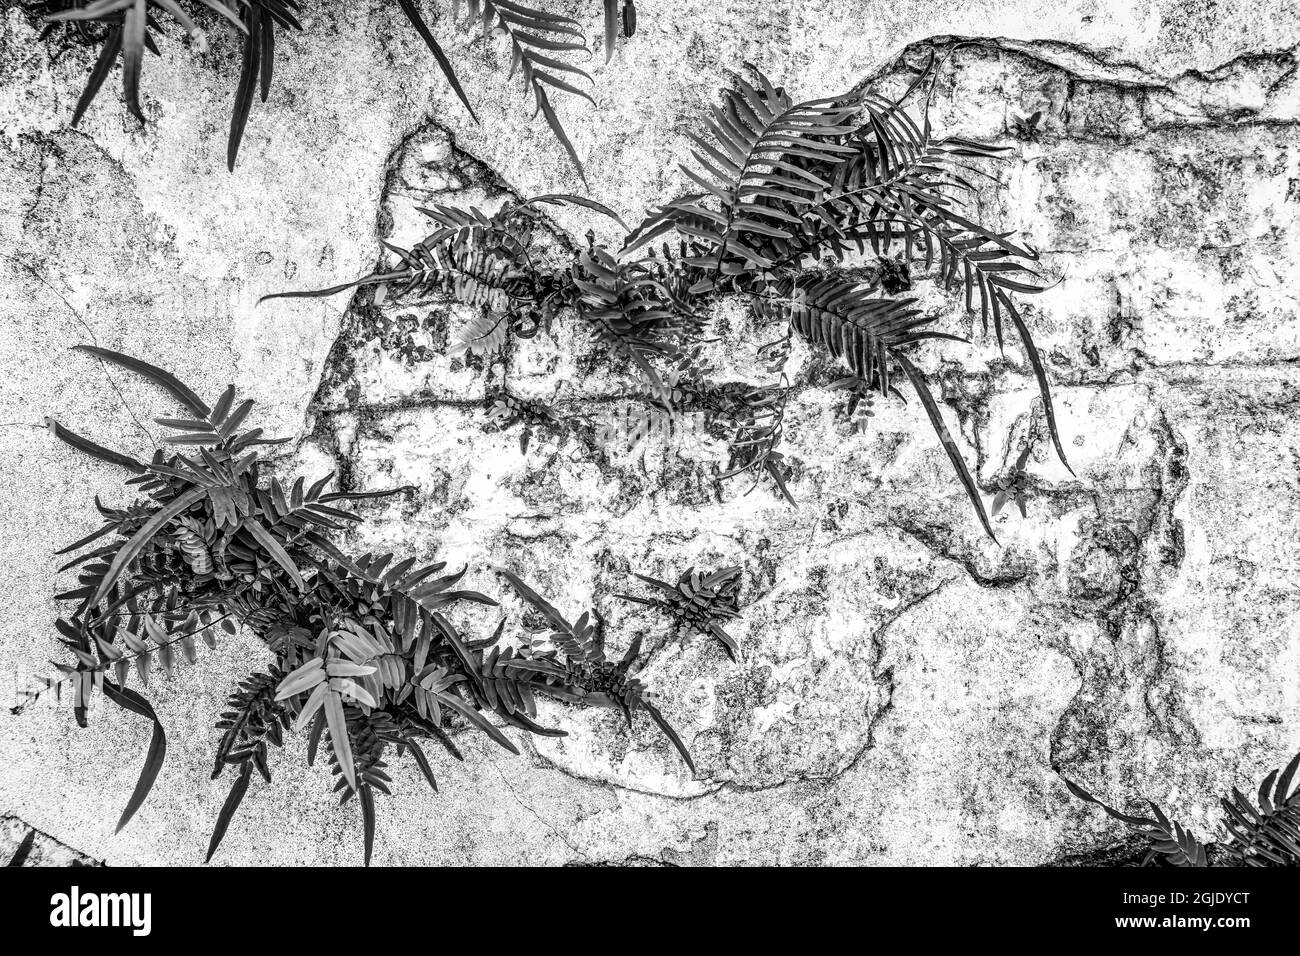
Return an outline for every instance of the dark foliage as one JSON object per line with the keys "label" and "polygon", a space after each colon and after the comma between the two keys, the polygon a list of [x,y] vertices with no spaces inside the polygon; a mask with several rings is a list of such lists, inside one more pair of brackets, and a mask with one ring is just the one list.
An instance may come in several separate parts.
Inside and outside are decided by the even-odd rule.
{"label": "dark foliage", "polygon": [[1009,500],[1015,503],[1022,517],[1027,517],[1026,498],[1029,485],[1029,477],[1026,471],[1026,466],[1033,446],[1026,442],[1012,468],[995,480],[996,491],[991,515],[996,516]]}
{"label": "dark foliage", "polygon": [[410,754],[434,790],[438,783],[421,743],[429,740],[460,761],[452,733],[471,726],[513,753],[519,751],[495,721],[529,734],[560,735],[536,723],[537,694],[578,705],[616,708],[628,717],[641,710],[661,729],[694,772],[689,753],[632,673],[639,641],[618,662],[606,659],[601,625],[586,613],[573,624],[508,569],[497,569],[519,595],[548,621],[550,647],[500,648],[504,618],[491,635],[477,640],[458,625],[453,614],[471,605],[495,606],[493,598],[459,586],[466,569],[448,573],[443,562],[418,567],[414,558],[394,561],[392,554],[349,557],[328,537],[360,520],[348,503],[395,493],[327,491],[330,475],[308,486],[301,477],[289,484],[269,475],[256,450],[271,441],[245,423],[253,402],[236,402],[233,385],[211,407],[172,374],[119,353],[80,345],[84,351],[144,376],[183,406],[186,417],[156,419],[172,433],[148,463],[111,450],[51,422],[53,433],[79,450],[134,473],[126,482],[144,497],[123,509],[98,505],[104,526],[58,553],[81,552],[63,567],[77,571],[77,586],[57,596],[71,607],[56,625],[75,662],[55,664],[63,675],[30,692],[29,698],[71,686],[77,720],[85,726],[87,703],[95,691],[153,723],[153,737],[140,779],[118,826],[123,827],[144,801],[165,759],[168,738],[151,705],[129,682],[145,690],[153,673],[198,660],[198,643],[215,649],[219,632],[235,634],[240,626],[261,640],[275,657],[272,665],[240,682],[221,716],[213,777],[232,767],[235,781],[214,826],[208,857],[216,851],[255,774],[269,781],[268,749],[281,746],[286,730],[308,731],[310,761],[324,737],[342,801],[359,797],[369,859],[374,833],[374,792],[389,794],[386,758]]}
{"label": "dark foliage", "polygon": [[[270,94],[278,34],[302,30],[298,0],[34,0],[25,5],[31,14],[46,19],[47,27],[40,36],[47,41],[58,23],[72,26],[80,43],[99,47],[100,52],[73,113],[72,126],[78,124],[119,59],[122,67],[123,92],[128,110],[143,123],[140,94],[145,51],[157,56],[159,38],[166,36],[168,23],[178,25],[200,51],[207,49],[206,29],[222,21],[242,36],[241,69],[235,93],[227,149],[227,163],[232,172],[255,96],[265,103]],[[459,0],[452,0],[450,18],[482,31],[485,40],[495,34],[504,35],[511,49],[511,75],[519,71],[537,112],[541,113],[581,176],[583,167],[549,99],[558,90],[595,102],[577,83],[592,78],[570,60],[590,52],[579,22],[509,0],[467,0],[464,12]],[[478,119],[452,64],[428,26],[417,0],[394,0],[437,61],[444,76],[472,118]],[[606,62],[613,56],[620,21],[628,38],[635,31],[636,11],[632,0],[604,0]]]}
{"label": "dark foliage", "polygon": [[538,431],[564,434],[578,430],[575,422],[559,415],[549,406],[541,402],[519,398],[504,390],[497,390],[488,392],[486,399],[488,422],[499,428],[520,426],[519,437],[521,453],[526,454],[534,436]]}
{"label": "dark foliage", "polygon": [[6,864],[6,867],[22,867],[26,862],[35,844],[36,833],[35,829],[29,829],[27,833],[18,846]]}
{"label": "dark foliage", "polygon": [[[731,466],[722,475],[770,476],[786,497],[789,471],[779,451],[790,388],[781,371],[794,335],[845,364],[854,394],[896,395],[901,377],[914,389],[986,531],[993,535],[979,490],[942,418],[927,380],[910,358],[915,345],[931,340],[962,339],[938,330],[907,293],[926,274],[957,296],[1001,346],[1008,323],[1018,336],[1040,388],[1048,430],[1059,457],[1065,461],[1042,363],[1016,297],[1043,291],[1032,266],[1037,254],[966,212],[978,163],[1002,156],[1003,148],[932,134],[925,105],[918,120],[903,105],[923,88],[930,71],[897,101],[867,91],[801,103],[756,71],[754,85],[740,78],[706,120],[704,135],[692,135],[694,164],[681,168],[696,190],[656,209],[631,230],[599,202],[568,196],[547,196],[503,207],[492,215],[442,206],[426,211],[436,228],[410,250],[389,247],[399,264],[334,288],[277,295],[320,296],[364,286],[383,286],[387,295],[406,297],[440,293],[483,310],[469,337],[495,350],[512,334],[530,335],[562,311],[574,314],[618,358],[641,370],[653,405],[671,415],[682,395],[721,397],[697,358],[708,323],[702,317],[719,296],[745,295],[758,319],[779,336],[760,355],[776,377],[772,384],[731,393],[723,404],[734,429]],[[541,204],[576,202],[605,214],[627,232],[621,250],[610,251],[591,240],[566,266],[540,266],[535,240]]]}
{"label": "dark foliage", "polygon": [[1150,842],[1145,864],[1157,862],[1184,867],[1203,867],[1207,866],[1300,867],[1300,787],[1291,790],[1300,766],[1299,752],[1284,769],[1271,771],[1260,784],[1255,802],[1234,787],[1231,797],[1220,800],[1224,814],[1222,822],[1228,834],[1226,841],[1206,845],[1199,842],[1186,828],[1171,820],[1153,803],[1149,803],[1153,817],[1126,814],[1107,805],[1070,780],[1063,778],[1067,786],[1076,797],[1101,807],[1108,815],[1125,823]]}
{"label": "dark foliage", "polygon": [[733,661],[739,654],[739,645],[724,629],[724,623],[740,616],[737,598],[741,571],[740,567],[730,567],[712,572],[703,572],[690,568],[679,576],[675,585],[638,573],[634,575],[660,592],[648,598],[625,594],[616,595],[622,599],[660,609],[669,617],[678,637],[687,638],[702,634],[712,636],[721,642]]}
{"label": "dark foliage", "polygon": [[1036,142],[1040,140],[1042,132],[1041,122],[1042,118],[1042,111],[1037,111],[1027,117],[1013,117],[1013,131],[1017,138],[1027,141]]}

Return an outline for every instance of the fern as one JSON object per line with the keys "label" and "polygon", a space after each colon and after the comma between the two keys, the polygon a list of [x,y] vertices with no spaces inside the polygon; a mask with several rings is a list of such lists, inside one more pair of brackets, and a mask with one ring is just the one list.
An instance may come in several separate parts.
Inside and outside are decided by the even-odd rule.
{"label": "fern", "polygon": [[558,654],[547,652],[536,654],[526,663],[515,668],[516,673],[534,673],[553,680],[564,688],[557,695],[574,701],[616,706],[622,710],[630,728],[636,709],[646,712],[674,746],[691,772],[695,774],[695,766],[685,745],[651,700],[646,686],[629,673],[640,650],[640,640],[635,638],[621,659],[614,661],[606,656],[603,624],[598,617],[585,612],[575,622],[571,622],[509,569],[497,566],[496,571],[507,579],[519,596],[543,617],[549,626],[548,640],[558,649]]}
{"label": "fern", "polygon": [[[550,101],[550,90],[572,93],[596,105],[591,95],[574,84],[577,78],[591,82],[590,74],[553,54],[589,53],[584,36],[577,21],[506,0],[467,0],[468,20],[481,23],[484,39],[488,38],[494,26],[505,34],[511,47],[511,77],[518,70],[534,101],[534,116],[540,111],[585,184],[584,168]],[[452,19],[459,19],[460,0],[453,0]]]}
{"label": "fern", "polygon": [[521,424],[520,439],[520,453],[525,455],[536,431],[552,432],[561,436],[572,434],[580,436],[580,424],[560,415],[550,406],[542,402],[522,399],[504,390],[489,392],[485,399],[489,424],[501,429]]}
{"label": "fern", "polygon": [[216,726],[224,732],[217,749],[212,776],[216,780],[227,765],[235,765],[238,775],[219,813],[210,841],[205,862],[209,862],[224,838],[232,818],[246,795],[254,768],[269,784],[271,775],[267,759],[267,744],[280,748],[283,744],[283,732],[291,726],[289,708],[275,700],[275,688],[285,676],[278,666],[273,666],[268,673],[255,673],[241,683],[228,699],[227,706]]}
{"label": "fern", "polygon": [[995,481],[997,491],[993,504],[992,513],[995,517],[1008,501],[1014,501],[1022,517],[1027,517],[1026,498],[1029,482],[1029,478],[1025,470],[1032,447],[1031,443],[1027,441],[1009,472],[998,477]]}
{"label": "fern", "polygon": [[1149,841],[1150,848],[1144,862],[1145,866],[1158,859],[1162,859],[1175,866],[1186,867],[1208,867],[1208,859],[1205,847],[1187,830],[1178,823],[1170,821],[1160,808],[1153,803],[1149,804],[1154,815],[1150,818],[1126,814],[1112,808],[1094,797],[1081,787],[1067,779],[1064,783],[1076,797],[1099,806],[1110,816],[1125,823]]}
{"label": "fern", "polygon": [[456,331],[447,350],[448,357],[455,357],[469,354],[487,357],[498,353],[505,347],[510,329],[509,316],[482,309]]}
{"label": "fern", "polygon": [[773,388],[763,388],[746,391],[741,397],[735,436],[731,444],[728,468],[719,477],[724,479],[748,473],[756,479],[753,488],[764,474],[770,476],[784,498],[793,506],[797,506],[786,482],[787,470],[782,453],[776,450],[784,437],[784,418],[790,391],[789,383],[783,376],[779,385]]}
{"label": "fern", "polygon": [[1044,290],[1028,263],[1038,260],[1037,253],[964,215],[965,197],[974,191],[969,177],[980,174],[967,160],[999,160],[1007,150],[957,137],[935,140],[926,113],[919,126],[898,105],[869,95],[863,99],[868,121],[856,134],[865,147],[851,160],[836,167],[834,184],[803,222],[803,232],[791,249],[789,259],[830,254],[842,260],[849,252],[883,254],[902,245],[904,262],[918,259],[925,271],[936,267],[941,284],[961,295],[968,313],[978,304],[984,332],[988,333],[990,315],[999,347],[1004,341],[1004,316],[1011,321],[1020,337],[1043,398],[1051,436],[1061,462],[1069,467],[1060,442],[1046,376],[1037,350],[1013,297],[1016,293],[1035,294]]}
{"label": "fern", "polygon": [[284,730],[307,731],[309,762],[325,738],[343,801],[356,796],[362,808],[367,864],[373,849],[376,792],[389,794],[386,755],[410,753],[436,791],[432,767],[418,741],[433,740],[455,759],[463,759],[448,730],[470,726],[513,753],[519,749],[495,722],[535,735],[559,735],[536,722],[538,694],[571,703],[649,713],[695,772],[689,753],[649,698],[646,686],[630,674],[639,644],[617,663],[604,658],[602,628],[586,614],[572,625],[515,575],[502,571],[516,591],[548,615],[559,652],[499,650],[506,620],[485,640],[465,635],[448,615],[466,605],[497,605],[491,597],[460,586],[467,569],[445,573],[442,561],[419,567],[413,557],[395,562],[392,554],[348,557],[327,536],[361,518],[338,505],[401,492],[326,491],[331,475],[311,484],[265,477],[256,446],[273,441],[244,426],[253,404],[228,387],[211,407],[171,372],[111,350],[83,347],[83,351],[142,376],[178,401],[189,417],[161,418],[171,450],[142,463],[57,425],[55,435],[80,451],[127,469],[142,499],[121,509],[98,506],[106,524],[60,552],[85,551],[63,567],[77,572],[77,587],[56,596],[72,607],[55,625],[72,661],[55,663],[61,677],[42,680],[17,707],[70,687],[76,720],[84,727],[90,699],[97,692],[153,722],[153,738],[138,782],[117,827],[125,826],[147,798],[165,760],[167,740],[161,721],[131,680],[146,690],[156,662],[169,675],[181,662],[198,663],[197,642],[216,650],[218,631],[248,630],[275,655],[272,667],[239,683],[219,721],[213,777],[232,765],[238,772],[214,825],[207,858],[214,855],[250,789],[254,771],[269,782],[268,747],[282,745]]}
{"label": "fern", "polygon": [[260,93],[261,102],[267,102],[273,73],[276,28],[302,31],[302,26],[295,17],[299,7],[295,0],[238,0],[245,33],[240,77],[235,100],[227,146],[227,167],[233,172],[239,148],[251,109],[255,91]]}
{"label": "fern", "polygon": [[[72,125],[76,127],[96,96],[116,61],[122,60],[124,96],[129,112],[142,122],[146,121],[140,103],[141,78],[145,51],[158,54],[157,38],[164,34],[163,22],[154,15],[163,12],[183,29],[200,49],[206,49],[206,37],[190,14],[205,7],[226,20],[242,37],[241,67],[232,110],[227,147],[227,167],[233,172],[255,95],[265,102],[269,96],[274,68],[277,31],[302,31],[297,0],[39,0],[25,4],[31,12],[52,23],[99,24],[106,28],[98,39],[83,29],[81,38],[101,48],[73,114]],[[551,92],[569,92],[596,105],[590,94],[574,84],[580,80],[591,81],[589,74],[561,57],[588,51],[586,38],[575,20],[508,0],[468,0],[468,19],[481,23],[485,37],[497,29],[508,37],[512,55],[511,75],[518,69],[536,105],[585,183],[583,166],[550,101]],[[430,51],[454,93],[476,123],[478,118],[451,62],[426,22],[417,0],[395,0],[397,5]],[[614,50],[612,32],[621,17],[627,38],[635,32],[636,12],[631,0],[625,0],[621,9],[606,3],[606,60]],[[460,20],[460,0],[452,0],[451,19]]]}
{"label": "fern", "polygon": [[[93,0],[88,3],[69,3],[64,9],[51,13],[48,18],[51,22],[97,21],[108,26],[100,55],[92,70],[90,79],[75,109],[72,124],[77,124],[98,91],[116,59],[121,58],[124,96],[129,111],[143,123],[144,117],[138,97],[145,50],[158,54],[155,36],[162,29],[153,16],[154,11],[165,12],[202,45],[205,41],[200,30],[182,6],[174,0]],[[248,32],[233,6],[222,0],[194,0],[199,4],[219,14],[244,33]]]}
{"label": "fern", "polygon": [[1150,846],[1145,863],[1161,860],[1177,867],[1201,867],[1216,865],[1263,867],[1277,866],[1300,867],[1300,788],[1290,789],[1300,767],[1299,752],[1282,771],[1273,770],[1262,781],[1258,790],[1257,807],[1235,787],[1231,797],[1220,800],[1224,813],[1223,824],[1229,835],[1227,842],[1203,845],[1185,828],[1169,819],[1155,804],[1151,804],[1153,818],[1129,815],[1110,807],[1073,782],[1063,777],[1069,791],[1080,799],[1099,806],[1110,816],[1123,822],[1148,839]]}
{"label": "fern", "polygon": [[1269,773],[1259,787],[1256,806],[1235,787],[1231,799],[1220,800],[1224,813],[1224,824],[1231,837],[1224,847],[1228,859],[1238,865],[1254,866],[1300,866],[1300,786],[1292,792],[1291,785],[1300,766],[1299,752],[1280,774],[1276,769]]}
{"label": "fern", "polygon": [[[709,422],[726,418],[734,434],[729,465],[719,476],[768,476],[792,505],[791,471],[780,452],[790,383],[740,386],[723,395],[696,361],[709,326],[705,314],[723,295],[747,296],[758,321],[779,337],[761,348],[759,358],[774,374],[783,371],[792,335],[844,364],[854,395],[898,396],[900,377],[913,388],[985,532],[994,536],[983,499],[913,353],[924,342],[966,340],[938,330],[905,293],[927,272],[1002,342],[1006,323],[1018,333],[1043,397],[1047,426],[1058,455],[1065,462],[1046,377],[1016,297],[1043,291],[1032,266],[1037,254],[965,211],[980,164],[1003,156],[1002,147],[933,136],[925,109],[918,121],[903,106],[907,97],[924,87],[928,74],[896,101],[870,91],[800,102],[755,70],[754,84],[739,78],[692,139],[694,163],[681,169],[694,190],[651,211],[625,238],[617,254],[590,241],[569,267],[544,267],[534,242],[538,203],[578,199],[549,196],[503,208],[492,216],[443,206],[429,212],[436,227],[419,245],[393,251],[400,262],[351,283],[320,290],[275,295],[327,295],[359,286],[384,284],[400,297],[439,291],[455,301],[480,305],[499,292],[488,311],[507,315],[509,327],[525,312],[548,324],[555,314],[572,314],[649,384],[641,423],[699,401],[709,409]],[[870,268],[827,267],[867,253],[875,258]],[[580,202],[620,223],[613,212],[589,199]]]}
{"label": "fern", "polygon": [[740,581],[740,567],[728,567],[712,572],[704,572],[689,568],[679,576],[675,585],[637,572],[635,577],[661,592],[650,598],[621,594],[615,595],[624,600],[661,609],[671,618],[677,636],[683,637],[705,634],[717,638],[733,661],[739,656],[739,646],[723,626],[724,622],[740,617],[736,596]]}
{"label": "fern", "polygon": [[590,324],[598,337],[632,362],[640,371],[661,399],[666,398],[667,388],[652,361],[656,356],[670,357],[676,354],[676,341],[686,331],[697,327],[698,320],[689,310],[689,305],[658,277],[638,263],[620,263],[606,251],[597,249],[581,255],[578,264],[570,273],[570,280],[578,294],[571,302],[578,315]]}
{"label": "fern", "polygon": [[616,41],[621,23],[623,36],[629,39],[635,34],[637,13],[634,1],[632,0],[607,0],[603,0],[605,56],[606,64],[614,57]]}
{"label": "fern", "polygon": [[711,139],[690,133],[698,170],[684,165],[680,169],[704,191],[666,205],[642,223],[623,248],[626,254],[672,229],[706,247],[706,254],[687,257],[684,264],[707,271],[690,287],[694,294],[713,290],[722,275],[734,276],[747,270],[772,268],[776,262],[763,247],[773,240],[790,242],[800,221],[797,211],[812,204],[829,183],[808,168],[812,161],[835,166],[856,151],[836,138],[852,131],[853,105],[840,98],[795,103],[783,89],[775,88],[762,73],[757,73],[759,89],[738,78],[738,90],[725,92],[723,106],[714,107],[706,126]]}

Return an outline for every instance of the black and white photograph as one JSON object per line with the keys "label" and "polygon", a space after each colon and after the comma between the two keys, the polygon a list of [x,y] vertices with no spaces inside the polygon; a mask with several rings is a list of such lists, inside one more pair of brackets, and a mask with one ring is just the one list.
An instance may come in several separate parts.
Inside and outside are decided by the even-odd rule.
{"label": "black and white photograph", "polygon": [[1013,939],[1029,893],[1056,898],[1058,934],[1262,940],[1300,863],[1300,3],[1274,0],[11,0],[0,7],[0,668],[0,864],[8,863],[9,928],[193,939],[193,920],[223,922],[252,898],[246,867],[294,908],[359,908],[374,888],[441,886],[515,905],[577,907],[679,915],[703,894],[664,870],[691,868],[763,869],[767,896],[796,871],[834,883],[888,920],[890,894],[930,894],[930,914],[995,891],[999,939]]}

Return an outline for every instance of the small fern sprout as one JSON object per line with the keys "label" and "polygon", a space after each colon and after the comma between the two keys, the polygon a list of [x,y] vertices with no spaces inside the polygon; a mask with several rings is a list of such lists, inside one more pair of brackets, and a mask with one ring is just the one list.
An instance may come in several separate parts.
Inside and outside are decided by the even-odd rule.
{"label": "small fern sprout", "polygon": [[562,417],[550,406],[542,402],[522,399],[503,390],[488,393],[486,399],[489,423],[501,429],[520,424],[520,453],[526,455],[531,441],[536,431],[543,430],[566,434],[573,430],[573,424]]}
{"label": "small fern sprout", "polygon": [[1013,116],[1013,129],[1015,136],[1019,139],[1030,142],[1037,142],[1041,139],[1042,129],[1041,123],[1042,117],[1042,111],[1036,111],[1027,117]]}
{"label": "small fern sprout", "polygon": [[995,518],[1008,501],[1013,501],[1019,510],[1022,517],[1027,517],[1026,499],[1030,483],[1030,479],[1025,469],[1032,449],[1030,443],[1026,442],[1013,466],[995,480],[996,492],[991,513]]}
{"label": "small fern sprout", "polygon": [[732,660],[737,660],[740,652],[738,644],[724,628],[724,623],[739,617],[738,594],[741,571],[740,567],[728,567],[712,572],[704,572],[689,568],[679,576],[675,585],[635,572],[637,578],[660,592],[649,598],[625,594],[615,595],[623,600],[658,608],[670,618],[676,636],[681,639],[702,635],[712,636],[721,643]]}
{"label": "small fern sprout", "polygon": [[873,410],[875,391],[855,375],[842,377],[829,384],[827,389],[846,391],[850,394],[843,408],[843,418],[849,422],[854,434],[866,431],[867,420],[874,416]]}

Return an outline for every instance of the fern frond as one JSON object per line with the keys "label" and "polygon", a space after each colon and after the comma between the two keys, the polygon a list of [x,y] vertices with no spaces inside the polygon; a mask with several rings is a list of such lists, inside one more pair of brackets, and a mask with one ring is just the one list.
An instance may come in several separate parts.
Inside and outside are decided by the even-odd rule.
{"label": "fern frond", "polygon": [[597,622],[584,613],[576,623],[572,623],[552,605],[526,584],[513,572],[506,568],[498,566],[493,569],[503,576],[520,597],[542,615],[552,628],[550,639],[565,655],[567,659],[577,662],[603,659],[603,651]]}
{"label": "fern frond", "polygon": [[742,395],[735,436],[731,442],[729,467],[717,477],[722,481],[748,472],[755,480],[751,490],[765,474],[771,477],[781,494],[790,505],[798,506],[786,483],[788,467],[777,449],[784,437],[784,416],[790,392],[789,384],[783,374],[779,386],[753,389]]}
{"label": "fern frond", "polygon": [[572,283],[579,293],[575,306],[580,316],[592,324],[598,336],[628,357],[653,387],[661,401],[669,401],[669,391],[651,361],[653,357],[673,354],[673,341],[687,330],[697,327],[700,320],[689,311],[689,304],[650,270],[638,263],[619,262],[603,249],[594,249],[581,255],[572,273]]}
{"label": "fern frond", "polygon": [[[467,0],[468,20],[481,22],[484,38],[488,37],[495,26],[505,34],[511,46],[512,59],[510,71],[512,77],[517,69],[534,98],[535,113],[540,112],[565,150],[585,184],[585,170],[549,99],[549,90],[557,90],[581,97],[596,105],[591,95],[574,84],[575,77],[591,81],[590,75],[555,54],[590,53],[577,20],[538,10],[510,0]],[[453,19],[459,19],[459,0],[453,0]]]}
{"label": "fern frond", "polygon": [[[540,662],[539,674],[554,676],[554,682],[544,687],[544,692],[559,699],[599,703],[620,708],[631,726],[633,710],[645,710],[673,744],[691,771],[695,772],[693,761],[680,738],[648,699],[646,686],[628,673],[639,651],[640,639],[635,639],[622,659],[616,662],[607,658],[604,647],[603,624],[598,616],[584,612],[576,622],[571,622],[552,605],[530,588],[516,575],[508,569],[498,566],[493,569],[504,576],[521,598],[543,616],[551,627],[549,639],[564,656],[563,667],[553,669]],[[519,666],[526,669],[539,667],[539,661],[531,660]]]}
{"label": "fern frond", "polygon": [[260,101],[267,102],[273,75],[276,27],[302,31],[302,26],[296,17],[299,6],[296,0],[237,0],[242,9],[241,18],[245,32],[240,78],[236,94],[227,146],[227,168],[233,172],[238,152],[251,109],[254,93],[260,90]]}
{"label": "fern frond", "polygon": [[984,331],[988,335],[990,314],[999,347],[1004,341],[1003,314],[1012,322],[1025,349],[1043,397],[1049,429],[1058,457],[1068,468],[1041,359],[1012,294],[1036,294],[1045,290],[1030,264],[1039,258],[1034,250],[980,224],[959,210],[963,196],[972,192],[964,159],[998,159],[1005,150],[956,137],[933,141],[926,121],[924,132],[892,104],[864,96],[869,123],[850,140],[862,147],[859,153],[836,169],[834,185],[803,220],[803,228],[786,261],[797,261],[829,251],[841,259],[850,249],[885,255],[896,245],[902,245],[906,261],[920,256],[927,271],[936,266],[940,284],[963,295],[967,312],[974,313],[977,299]]}
{"label": "fern frond", "polygon": [[872,297],[870,288],[855,280],[827,277],[802,287],[790,279],[774,287],[773,293],[757,299],[754,306],[760,315],[788,322],[807,342],[824,348],[846,365],[861,380],[875,383],[883,396],[890,394],[891,361],[901,366],[917,393],[944,448],[987,533],[996,540],[985,511],[981,495],[941,415],[922,373],[898,349],[927,339],[956,337],[924,327],[933,320],[912,307],[914,300]]}
{"label": "fern frond", "polygon": [[[393,299],[442,295],[460,303],[502,314],[518,307],[553,309],[537,285],[528,250],[538,212],[527,204],[505,205],[490,217],[475,207],[467,209],[442,205],[419,209],[434,221],[435,229],[409,250],[384,242],[383,246],[400,260],[397,266],[376,271],[357,280],[322,289],[282,292],[264,295],[260,301],[282,298],[317,298],[365,287],[380,287]],[[558,197],[540,197],[535,201],[554,200]]]}
{"label": "fern frond", "polygon": [[1267,775],[1259,787],[1256,806],[1237,789],[1233,790],[1232,798],[1220,800],[1225,814],[1224,821],[1231,838],[1224,848],[1236,865],[1254,866],[1300,866],[1300,787],[1291,793],[1291,785],[1300,766],[1299,752],[1282,772],[1274,770]]}
{"label": "fern frond", "polygon": [[445,78],[474,121],[479,122],[478,118],[463,89],[452,65],[425,22],[415,0],[398,0],[398,4],[430,51],[434,56]]}
{"label": "fern frond", "polygon": [[633,0],[621,0],[621,10],[619,0],[603,0],[605,60],[608,64],[613,57],[621,19],[623,36],[630,39],[634,35],[637,22],[637,11]]}
{"label": "fern frond", "polygon": [[1076,797],[1100,807],[1111,817],[1125,823],[1150,841],[1150,848],[1146,860],[1147,864],[1161,857],[1172,865],[1180,867],[1207,867],[1209,863],[1205,846],[1198,841],[1191,832],[1176,822],[1172,822],[1154,803],[1150,804],[1154,817],[1144,817],[1126,814],[1112,808],[1067,778],[1062,777],[1068,788]]}
{"label": "fern frond", "polygon": [[877,382],[882,394],[889,394],[889,361],[893,349],[929,338],[942,337],[941,333],[922,329],[934,320],[914,308],[914,300],[874,297],[871,288],[853,279],[826,277],[802,285],[794,280],[786,280],[755,300],[755,308],[760,316],[789,323],[808,343],[826,348],[861,379]]}
{"label": "fern frond", "polygon": [[783,89],[774,87],[767,77],[757,71],[758,88],[739,78],[736,90],[725,92],[723,105],[714,107],[706,126],[708,137],[691,134],[695,167],[679,167],[703,191],[669,204],[643,222],[624,249],[625,253],[673,228],[708,247],[709,254],[686,260],[692,266],[711,269],[714,278],[702,278],[692,291],[706,291],[716,284],[716,276],[772,267],[776,263],[768,248],[771,240],[791,241],[800,225],[799,209],[811,205],[830,184],[813,167],[836,165],[856,151],[836,140],[853,131],[854,108],[842,96],[796,103]]}
{"label": "fern frond", "polygon": [[216,727],[224,732],[215,755],[212,777],[216,779],[227,765],[251,762],[269,782],[270,774],[266,759],[268,744],[278,747],[283,746],[283,732],[291,727],[291,709],[275,699],[275,690],[286,674],[274,664],[267,673],[256,672],[241,682],[227,700],[227,710],[222,713]]}
{"label": "fern frond", "polygon": [[459,327],[453,336],[446,353],[448,357],[470,354],[485,356],[495,354],[505,347],[510,327],[508,314],[495,312],[485,309],[475,314],[471,319]]}
{"label": "fern frond", "polygon": [[733,566],[710,572],[701,572],[692,567],[680,574],[675,585],[634,571],[637,578],[661,592],[650,598],[621,594],[614,595],[623,600],[659,608],[668,614],[679,637],[709,635],[721,642],[732,661],[738,660],[739,644],[724,630],[723,623],[739,617],[739,609],[736,597],[740,582],[741,567]]}
{"label": "fern frond", "polygon": [[[73,125],[77,124],[97,92],[119,53],[122,63],[124,96],[129,110],[139,121],[145,122],[138,94],[145,50],[157,54],[158,50],[152,34],[162,29],[152,15],[155,10],[167,13],[191,36],[203,36],[196,24],[175,0],[93,0],[84,6],[75,6],[51,14],[47,20],[54,22],[99,21],[109,26],[100,54],[74,114]],[[242,33],[248,32],[234,6],[224,0],[196,0],[201,4],[228,20]]]}

